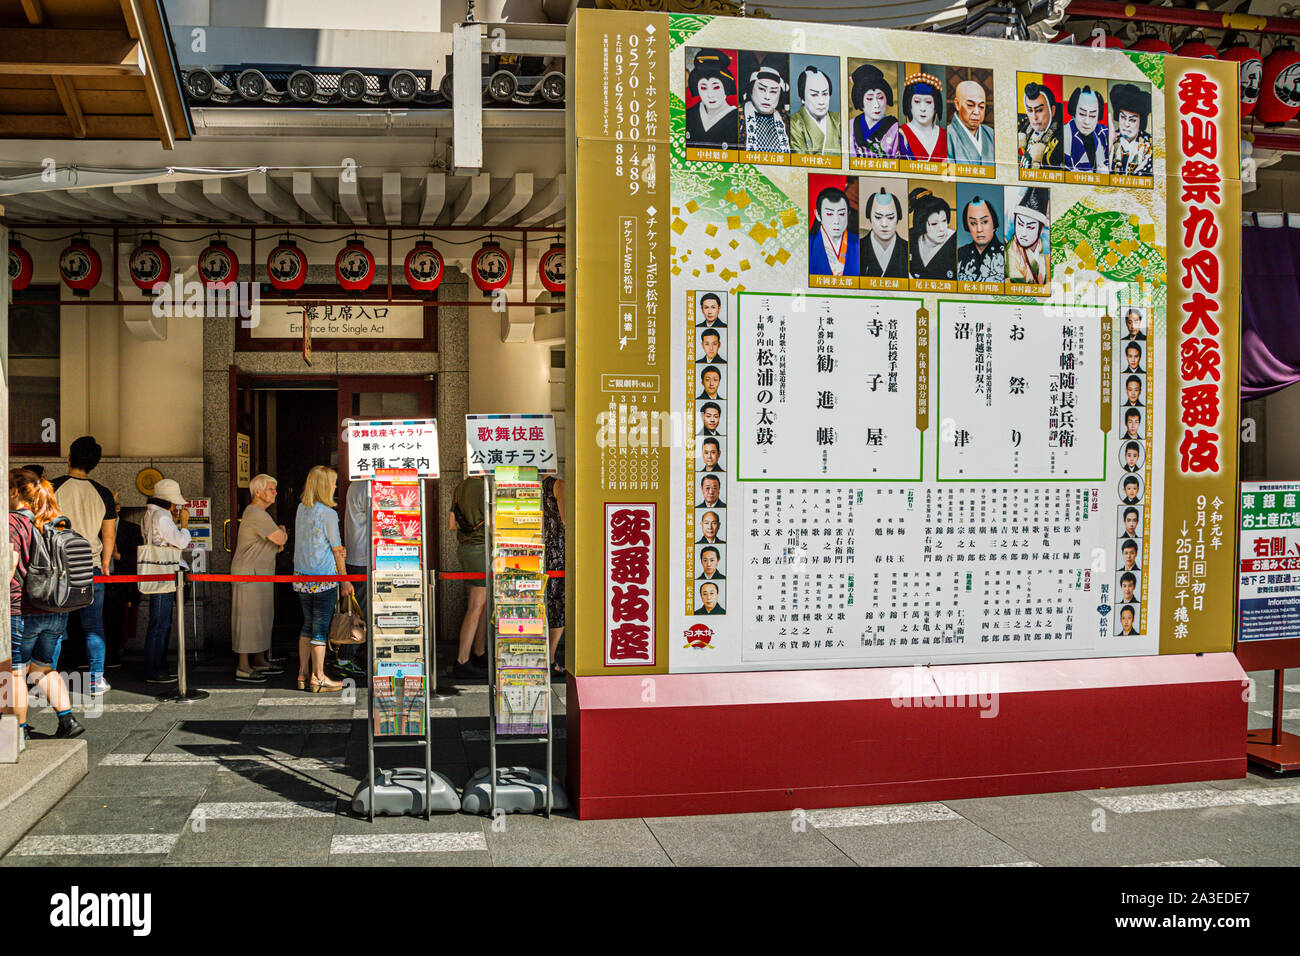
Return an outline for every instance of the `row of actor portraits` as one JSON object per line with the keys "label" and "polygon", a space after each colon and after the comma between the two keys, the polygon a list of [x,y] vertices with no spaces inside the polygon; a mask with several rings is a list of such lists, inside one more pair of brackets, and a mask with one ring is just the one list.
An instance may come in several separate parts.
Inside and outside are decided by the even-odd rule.
{"label": "row of actor portraits", "polygon": [[[687,47],[686,146],[839,157],[845,147],[852,159],[903,159],[981,165],[995,164],[994,75],[992,69],[848,58],[847,82],[841,80],[839,57]],[[1149,83],[1034,73],[1017,73],[1017,157],[1020,168],[1152,176],[1151,91]]]}
{"label": "row of actor portraits", "polygon": [[1051,197],[1048,187],[1027,187],[813,174],[809,176],[809,274],[816,276],[847,276],[1020,283],[1038,286],[1050,282],[1051,235]]}
{"label": "row of actor portraits", "polygon": [[695,584],[698,603],[694,615],[725,615],[726,544],[725,525],[727,512],[725,479],[726,401],[723,391],[727,361],[728,297],[725,291],[694,292],[696,321],[694,331],[696,342],[695,378],[696,400],[695,442],[696,528],[698,536],[694,543],[697,573]]}

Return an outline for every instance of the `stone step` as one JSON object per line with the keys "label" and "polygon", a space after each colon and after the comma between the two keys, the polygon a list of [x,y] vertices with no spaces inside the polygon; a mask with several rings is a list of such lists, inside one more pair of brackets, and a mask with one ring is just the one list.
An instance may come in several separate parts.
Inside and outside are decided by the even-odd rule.
{"label": "stone step", "polygon": [[88,748],[84,737],[70,740],[40,739],[29,740],[17,764],[0,765],[0,856],[9,851],[25,833],[58,803],[88,773]]}

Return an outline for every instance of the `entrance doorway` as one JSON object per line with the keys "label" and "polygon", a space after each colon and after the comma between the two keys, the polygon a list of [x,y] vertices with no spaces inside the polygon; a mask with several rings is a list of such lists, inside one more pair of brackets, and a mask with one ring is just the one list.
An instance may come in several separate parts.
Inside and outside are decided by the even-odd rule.
{"label": "entrance doorway", "polygon": [[[238,540],[238,517],[251,500],[247,482],[261,472],[277,478],[277,503],[270,515],[290,530],[290,543],[277,557],[276,574],[293,573],[293,528],[297,505],[309,470],[320,463],[339,471],[338,499],[341,531],[344,527],[344,504],[348,488],[346,450],[341,440],[342,422],[347,419],[421,419],[434,417],[434,376],[365,376],[315,377],[254,375],[232,366],[230,373],[231,414],[230,459],[230,518],[222,533],[224,549],[232,554]],[[272,639],[278,644],[295,646],[302,615],[291,584],[275,585],[275,626]],[[437,522],[429,522],[435,538],[430,544],[431,553],[437,554]],[[436,498],[431,493],[425,507],[436,507]]]}

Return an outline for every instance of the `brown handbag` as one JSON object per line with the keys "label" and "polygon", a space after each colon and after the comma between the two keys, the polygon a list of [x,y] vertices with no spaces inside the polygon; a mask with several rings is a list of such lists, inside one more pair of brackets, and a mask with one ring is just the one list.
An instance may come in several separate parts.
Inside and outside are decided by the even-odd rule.
{"label": "brown handbag", "polygon": [[366,643],[366,624],[355,595],[351,593],[346,599],[340,598],[329,627],[328,642],[334,645],[353,645]]}

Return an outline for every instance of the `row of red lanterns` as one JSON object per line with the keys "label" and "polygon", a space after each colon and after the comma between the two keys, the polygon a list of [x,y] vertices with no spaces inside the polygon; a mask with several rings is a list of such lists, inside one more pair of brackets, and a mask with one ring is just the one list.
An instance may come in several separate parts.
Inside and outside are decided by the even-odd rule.
{"label": "row of red lanterns", "polygon": [[[1285,42],[1281,43],[1266,57],[1241,39],[1217,49],[1206,42],[1202,34],[1194,33],[1176,49],[1154,32],[1146,32],[1126,48],[1132,51],[1174,55],[1194,58],[1219,59],[1238,63],[1240,76],[1240,112],[1242,117],[1253,115],[1268,127],[1282,125],[1300,113],[1300,52]],[[1107,48],[1125,49],[1123,41],[1108,32],[1102,40]],[[1062,30],[1052,42],[1060,42],[1074,35]]]}
{"label": "row of red lanterns", "polygon": [[[60,255],[58,272],[76,296],[88,296],[103,274],[101,256],[82,235],[73,239]],[[335,259],[336,282],[348,293],[360,294],[372,285],[377,272],[375,258],[359,237],[350,238]],[[172,276],[170,256],[156,239],[148,238],[135,247],[128,260],[129,275],[136,286],[148,295]],[[309,260],[292,239],[286,237],[270,251],[266,263],[267,279],[277,291],[290,292],[300,289],[306,280]],[[480,290],[488,295],[508,286],[514,266],[509,253],[491,236],[471,259],[471,277]],[[429,240],[421,238],[404,259],[403,270],[407,285],[416,293],[431,294],[439,287],[445,274],[442,256]],[[237,280],[240,264],[234,250],[219,236],[198,255],[199,278],[207,289],[228,290]],[[564,295],[566,278],[564,244],[554,242],[539,260],[539,281],[548,292]],[[9,278],[14,291],[22,291],[30,284],[34,270],[31,255],[15,240],[10,243],[8,261]]]}

